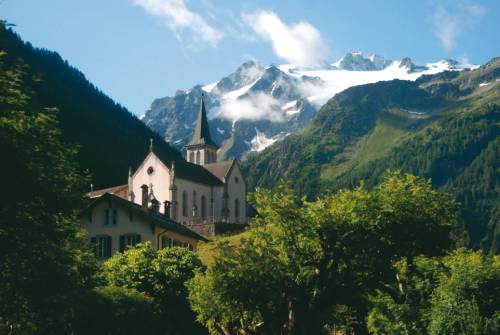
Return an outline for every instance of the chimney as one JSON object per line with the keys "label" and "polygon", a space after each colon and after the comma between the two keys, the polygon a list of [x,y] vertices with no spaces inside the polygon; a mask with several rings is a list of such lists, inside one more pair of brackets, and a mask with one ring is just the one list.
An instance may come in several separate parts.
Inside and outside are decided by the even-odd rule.
{"label": "chimney", "polygon": [[160,205],[159,201],[155,199],[154,198],[151,202],[151,210],[156,213],[159,213]]}
{"label": "chimney", "polygon": [[170,213],[171,205],[170,201],[166,200],[165,202],[164,200],[164,215],[168,217],[169,219],[170,217]]}
{"label": "chimney", "polygon": [[144,184],[141,186],[142,192],[142,202],[141,204],[144,209],[147,209],[148,207],[148,186]]}

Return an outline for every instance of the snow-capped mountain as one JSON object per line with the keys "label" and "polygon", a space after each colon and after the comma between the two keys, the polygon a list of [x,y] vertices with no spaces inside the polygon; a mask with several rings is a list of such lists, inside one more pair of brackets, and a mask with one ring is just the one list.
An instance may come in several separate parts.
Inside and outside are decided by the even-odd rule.
{"label": "snow-capped mountain", "polygon": [[164,135],[165,139],[180,149],[187,143],[192,135],[201,97],[204,93],[205,104],[208,109],[212,136],[221,145],[220,156],[241,158],[250,152],[257,152],[301,128],[310,121],[316,112],[325,102],[336,94],[352,86],[396,79],[407,80],[415,80],[426,74],[433,74],[444,71],[454,71],[476,67],[451,60],[444,60],[433,63],[415,64],[408,58],[392,61],[373,54],[365,56],[360,51],[347,54],[335,63],[312,69],[300,69],[291,64],[264,66],[252,61],[242,64],[236,71],[216,82],[205,85],[197,85],[187,91],[178,90],[174,96],[156,99],[142,119],[146,124],[159,133]]}

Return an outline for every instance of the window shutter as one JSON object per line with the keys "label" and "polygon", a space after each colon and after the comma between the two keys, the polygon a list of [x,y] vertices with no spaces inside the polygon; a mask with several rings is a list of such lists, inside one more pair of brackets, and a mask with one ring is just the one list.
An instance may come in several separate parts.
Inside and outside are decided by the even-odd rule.
{"label": "window shutter", "polygon": [[125,249],[125,237],[124,235],[120,235],[119,240],[119,248],[120,252],[123,252]]}
{"label": "window shutter", "polygon": [[111,256],[112,244],[112,238],[111,236],[107,236],[106,239],[107,243],[106,244],[106,253],[105,257],[107,258]]}

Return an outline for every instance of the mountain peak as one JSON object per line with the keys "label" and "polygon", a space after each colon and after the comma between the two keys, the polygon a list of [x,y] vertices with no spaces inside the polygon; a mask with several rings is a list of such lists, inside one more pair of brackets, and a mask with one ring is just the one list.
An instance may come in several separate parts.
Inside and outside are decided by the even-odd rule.
{"label": "mountain peak", "polygon": [[364,57],[362,52],[357,51],[347,53],[339,60],[333,64],[337,68],[345,70],[358,71],[369,71],[382,70],[391,62],[386,60],[381,56],[375,54],[371,54],[367,57]]}

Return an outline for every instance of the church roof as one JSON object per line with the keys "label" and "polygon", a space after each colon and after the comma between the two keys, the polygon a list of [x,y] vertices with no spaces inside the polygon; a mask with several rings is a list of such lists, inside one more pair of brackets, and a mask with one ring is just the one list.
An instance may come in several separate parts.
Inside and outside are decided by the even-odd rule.
{"label": "church roof", "polygon": [[183,235],[192,237],[198,240],[207,241],[207,239],[190,229],[178,223],[164,215],[145,208],[137,204],[110,193],[105,193],[104,195],[96,199],[83,211],[81,215],[84,215],[102,201],[108,200],[112,200],[124,207],[142,216],[150,223],[156,226],[176,232]]}
{"label": "church roof", "polygon": [[219,180],[223,182],[224,178],[229,172],[235,161],[234,159],[230,160],[229,160],[218,162],[206,164],[205,163],[204,168],[208,170],[212,174],[218,178]]}
{"label": "church roof", "polygon": [[212,146],[218,148],[218,145],[211,139],[208,123],[205,105],[202,94],[199,113],[198,115],[196,127],[192,138],[190,142],[186,146],[186,147],[202,145],[207,145]]}
{"label": "church roof", "polygon": [[[207,170],[202,166],[192,163],[188,162],[181,158],[179,159],[175,159],[175,172],[177,177],[187,180],[207,185],[214,186],[219,186],[223,183],[215,176]],[[151,151],[161,160],[164,165],[171,169],[172,163],[172,158],[168,155],[162,153],[164,152],[158,152],[154,149]]]}

